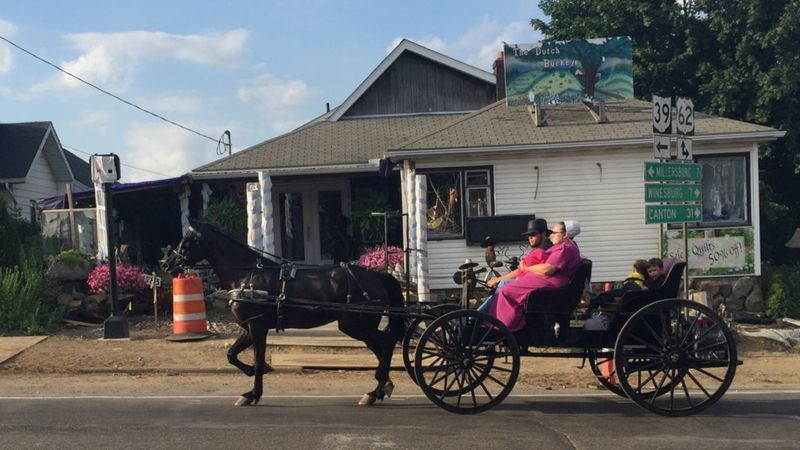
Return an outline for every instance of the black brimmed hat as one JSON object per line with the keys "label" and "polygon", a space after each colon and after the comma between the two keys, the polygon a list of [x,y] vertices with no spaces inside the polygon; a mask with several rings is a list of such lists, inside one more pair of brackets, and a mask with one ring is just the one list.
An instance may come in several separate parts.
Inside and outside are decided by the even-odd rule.
{"label": "black brimmed hat", "polygon": [[534,233],[539,232],[539,233],[544,232],[549,236],[552,232],[548,227],[547,223],[545,219],[536,219],[528,221],[528,228],[526,232],[522,233],[523,236],[527,236]]}

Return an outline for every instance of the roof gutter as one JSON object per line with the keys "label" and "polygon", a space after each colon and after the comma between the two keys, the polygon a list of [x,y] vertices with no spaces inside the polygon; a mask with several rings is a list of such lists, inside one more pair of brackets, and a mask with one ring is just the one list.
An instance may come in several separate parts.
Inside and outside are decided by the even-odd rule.
{"label": "roof gutter", "polygon": [[257,177],[257,173],[262,170],[269,173],[270,176],[323,175],[349,173],[360,173],[377,172],[378,164],[378,159],[365,163],[361,163],[331,166],[313,166],[270,168],[265,168],[261,170],[249,169],[222,171],[216,171],[190,172],[189,175],[195,180],[231,179],[252,178]]}
{"label": "roof gutter", "polygon": [[[509,153],[519,153],[532,151],[595,148],[641,146],[653,144],[652,138],[636,138],[619,140],[571,142],[484,147],[437,148],[406,150],[390,150],[385,155],[393,160],[412,159],[446,156],[455,154],[462,155]],[[775,140],[784,136],[786,131],[771,131],[695,136],[691,138],[695,142],[721,142],[744,141],[768,141]],[[677,136],[673,136],[672,141],[676,140]]]}

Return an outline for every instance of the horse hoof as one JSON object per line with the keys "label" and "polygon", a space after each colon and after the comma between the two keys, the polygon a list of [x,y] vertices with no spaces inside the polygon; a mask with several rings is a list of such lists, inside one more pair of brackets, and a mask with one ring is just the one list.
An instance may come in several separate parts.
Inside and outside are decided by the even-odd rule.
{"label": "horse hoof", "polygon": [[374,394],[368,393],[369,394],[364,394],[357,404],[360,406],[370,406],[374,404],[376,402],[377,398]]}
{"label": "horse hoof", "polygon": [[240,396],[235,403],[235,406],[249,406],[253,404],[253,400],[250,398],[242,396]]}
{"label": "horse hoof", "polygon": [[386,397],[391,397],[392,394],[395,387],[391,380],[388,380],[386,384],[384,386],[382,390]]}

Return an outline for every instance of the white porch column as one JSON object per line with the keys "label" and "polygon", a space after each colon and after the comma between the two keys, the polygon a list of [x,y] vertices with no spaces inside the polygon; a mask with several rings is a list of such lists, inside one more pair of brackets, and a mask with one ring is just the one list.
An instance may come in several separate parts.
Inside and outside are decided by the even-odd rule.
{"label": "white porch column", "polygon": [[108,259],[108,241],[107,234],[108,230],[106,222],[106,201],[103,183],[94,183],[96,211],[96,228],[97,250],[97,260],[102,261]]}
{"label": "white porch column", "polygon": [[260,189],[261,205],[261,223],[263,244],[261,248],[266,252],[273,254],[275,253],[275,239],[273,215],[272,190],[271,176],[268,171],[259,171],[258,176]]}
{"label": "white porch column", "polygon": [[259,183],[247,183],[246,189],[247,203],[247,241],[248,245],[255,248],[262,249],[263,245],[263,241],[261,219],[262,212],[261,207],[261,195]]}
{"label": "white porch column", "polygon": [[416,218],[415,223],[416,229],[415,233],[417,254],[416,264],[418,299],[419,302],[429,302],[431,299],[428,278],[427,231],[427,177],[424,175],[415,175],[414,180],[414,184],[416,201]]}
{"label": "white porch column", "polygon": [[208,207],[210,199],[210,196],[213,192],[208,183],[203,183],[201,191],[202,201],[202,215],[204,218]]}
{"label": "white porch column", "polygon": [[189,184],[184,184],[181,192],[179,195],[180,206],[181,210],[180,214],[182,229],[182,233],[184,236],[190,226],[189,219],[189,198],[191,193],[191,189]]}
{"label": "white porch column", "polygon": [[416,196],[414,178],[415,174],[414,163],[410,161],[404,161],[402,181],[403,189],[405,200],[405,205],[407,209],[407,230],[408,236],[407,240],[409,248],[409,272],[411,281],[415,281],[417,275],[416,271],[417,249],[416,224],[417,219],[416,204]]}

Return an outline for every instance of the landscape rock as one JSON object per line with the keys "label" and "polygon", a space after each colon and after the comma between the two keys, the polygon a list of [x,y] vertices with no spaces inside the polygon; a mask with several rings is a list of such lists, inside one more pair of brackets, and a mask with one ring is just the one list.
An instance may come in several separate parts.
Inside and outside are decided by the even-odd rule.
{"label": "landscape rock", "polygon": [[745,297],[731,297],[726,300],[725,305],[726,305],[726,309],[729,313],[733,313],[744,310]]}
{"label": "landscape rock", "polygon": [[747,297],[745,301],[745,310],[750,312],[759,313],[766,311],[761,288],[759,285],[756,285],[751,292]]}
{"label": "landscape rock", "polygon": [[720,281],[716,280],[703,280],[699,285],[699,290],[707,292],[711,297],[715,296],[719,294],[722,286],[723,285]]}
{"label": "landscape rock", "polygon": [[48,278],[60,281],[70,281],[85,280],[87,279],[91,269],[91,264],[87,261],[75,262],[68,264],[62,261],[54,261],[52,265],[49,268],[46,275]]}
{"label": "landscape rock", "polygon": [[753,288],[756,283],[755,279],[751,277],[742,277],[737,280],[732,289],[731,295],[735,298],[743,298],[750,294]]}

